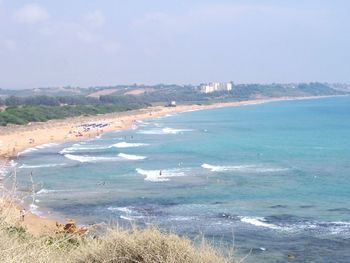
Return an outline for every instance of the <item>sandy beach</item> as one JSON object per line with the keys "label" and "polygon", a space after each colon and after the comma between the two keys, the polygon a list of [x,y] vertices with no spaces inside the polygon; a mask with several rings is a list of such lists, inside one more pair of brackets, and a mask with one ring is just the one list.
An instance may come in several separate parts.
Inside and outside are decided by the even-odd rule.
{"label": "sandy beach", "polygon": [[[147,119],[158,118],[170,114],[189,111],[239,106],[286,100],[315,99],[324,97],[306,97],[292,98],[288,97],[269,99],[252,100],[236,102],[218,103],[207,105],[180,105],[176,107],[169,107],[159,106],[143,109],[125,112],[85,117],[78,117],[61,120],[54,120],[43,123],[33,123],[21,126],[15,125],[0,128],[0,167],[12,159],[14,159],[22,152],[31,148],[50,143],[61,143],[69,141],[81,140],[98,136],[104,133],[114,131],[129,129],[138,121]],[[40,217],[28,211],[23,222],[18,222],[25,227],[29,233],[36,235],[55,231],[57,221]],[[16,206],[19,219],[20,206]]]}
{"label": "sandy beach", "polygon": [[231,107],[286,100],[312,99],[323,98],[315,96],[313,97],[307,97],[291,98],[287,97],[268,99],[250,100],[246,101],[218,103],[207,105],[180,105],[176,107],[169,107],[159,106],[125,112],[113,113],[108,114],[84,117],[77,117],[60,120],[52,120],[42,123],[32,123],[25,125],[10,125],[6,127],[0,127],[0,158],[5,159],[11,159],[16,158],[19,153],[34,147],[50,143],[61,143],[65,142],[85,139],[97,136],[107,132],[130,129],[136,121],[148,119],[157,118],[170,114],[195,110],[211,109],[225,107]]}

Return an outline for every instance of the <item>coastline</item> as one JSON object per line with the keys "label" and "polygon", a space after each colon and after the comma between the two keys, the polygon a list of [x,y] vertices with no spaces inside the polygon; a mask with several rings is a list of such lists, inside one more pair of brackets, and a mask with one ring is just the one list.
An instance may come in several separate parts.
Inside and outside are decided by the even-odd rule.
{"label": "coastline", "polygon": [[[62,143],[70,141],[82,140],[98,136],[104,133],[130,129],[136,121],[159,118],[169,114],[200,110],[213,109],[227,107],[234,107],[272,102],[292,100],[321,99],[335,96],[311,96],[309,97],[284,97],[269,99],[262,99],[233,102],[216,103],[207,105],[180,105],[176,107],[164,107],[160,106],[126,112],[87,117],[78,117],[62,120],[55,120],[43,123],[35,123],[22,126],[13,126],[0,128],[0,163],[7,163],[12,159],[16,158],[20,152],[36,147],[51,143]],[[28,232],[34,235],[39,235],[57,230],[55,219],[41,217],[30,212],[27,212],[25,220],[20,224],[27,228]],[[93,128],[88,130],[80,125],[88,123],[100,123],[107,126],[103,127]],[[13,200],[11,200],[12,206],[18,215],[22,208]]]}
{"label": "coastline", "polygon": [[[324,98],[335,97],[337,96],[311,96],[307,97],[285,97],[262,99],[250,100],[234,102],[223,102],[204,105],[190,104],[192,105],[180,105],[176,107],[171,107],[157,106],[138,110],[83,117],[77,117],[60,120],[51,120],[47,122],[30,123],[26,125],[11,125],[7,127],[0,127],[0,160],[8,160],[15,159],[18,154],[26,150],[47,144],[53,143],[57,144],[72,141],[76,141],[91,138],[106,133],[110,132],[130,129],[136,121],[159,118],[169,114],[179,113],[197,110],[203,110],[227,107],[235,107],[281,101],[298,100],[319,99]],[[80,125],[93,123],[108,124],[105,127],[86,130]]]}

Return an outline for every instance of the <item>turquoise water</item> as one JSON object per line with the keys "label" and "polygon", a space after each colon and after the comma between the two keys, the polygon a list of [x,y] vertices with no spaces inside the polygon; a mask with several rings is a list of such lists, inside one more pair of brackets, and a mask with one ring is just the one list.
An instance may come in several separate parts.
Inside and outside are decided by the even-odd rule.
{"label": "turquoise water", "polygon": [[45,216],[50,213],[57,217],[76,218],[82,223],[111,222],[126,225],[132,222],[142,225],[153,223],[163,228],[193,237],[201,233],[211,240],[232,244],[233,240],[237,255],[244,255],[252,251],[247,262],[286,262],[288,253],[296,256],[295,262],[350,262],[350,97],[338,97],[316,100],[288,101],[183,113],[158,119],[138,123],[132,130],[110,133],[91,140],[59,145],[49,145],[21,154],[16,162],[21,189],[25,192],[29,184],[28,173],[33,172],[37,190],[35,206],[30,207],[36,212]]}

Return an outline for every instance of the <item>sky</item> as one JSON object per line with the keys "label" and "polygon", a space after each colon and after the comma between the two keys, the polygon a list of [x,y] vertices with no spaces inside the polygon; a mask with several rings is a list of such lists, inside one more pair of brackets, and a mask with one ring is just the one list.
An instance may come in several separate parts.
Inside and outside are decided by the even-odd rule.
{"label": "sky", "polygon": [[101,0],[70,0],[50,1],[0,0],[0,88],[16,89],[55,86],[77,86],[84,87],[123,84],[196,84],[215,81],[233,81],[237,83],[270,83],[309,82],[313,81],[350,83],[350,1],[346,0],[240,0]]}

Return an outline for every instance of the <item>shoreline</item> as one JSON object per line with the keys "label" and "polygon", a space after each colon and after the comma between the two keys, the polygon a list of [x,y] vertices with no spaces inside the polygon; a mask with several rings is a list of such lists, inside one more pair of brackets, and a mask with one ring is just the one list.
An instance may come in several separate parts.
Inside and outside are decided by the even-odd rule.
{"label": "shoreline", "polygon": [[[0,169],[2,164],[8,165],[10,161],[18,157],[20,153],[29,149],[37,147],[39,148],[51,143],[58,144],[73,141],[84,140],[98,136],[110,132],[131,129],[135,122],[150,119],[155,119],[163,117],[169,114],[189,112],[191,111],[215,109],[219,108],[261,104],[272,102],[329,98],[339,96],[310,96],[308,97],[286,97],[230,102],[224,102],[205,105],[180,105],[176,107],[169,107],[157,106],[144,109],[86,117],[76,117],[63,120],[54,120],[43,123],[35,123],[21,126],[15,125],[8,127],[0,128]],[[57,221],[52,218],[45,218],[28,211],[25,220],[21,224],[27,228],[28,232],[34,235],[39,235],[57,230],[56,223]],[[19,214],[22,208],[20,203],[16,201],[14,196],[11,201]],[[95,125],[97,122],[99,124],[96,129]],[[86,123],[89,126],[81,126]],[[90,128],[93,122],[95,124]]]}
{"label": "shoreline", "polygon": [[[52,120],[45,122],[30,123],[26,125],[13,125],[4,127],[0,127],[0,161],[16,159],[20,153],[29,149],[42,146],[53,143],[58,144],[92,138],[110,132],[130,129],[136,121],[140,121],[148,119],[154,119],[163,117],[168,114],[189,112],[191,111],[215,109],[219,108],[261,104],[266,103],[282,101],[301,100],[318,99],[343,96],[345,95],[333,95],[331,96],[288,97],[260,99],[232,102],[222,102],[205,105],[192,104],[188,105],[181,105],[174,107],[155,106],[153,107],[130,111],[83,117],[75,117],[61,120]],[[82,126],[82,124],[100,123],[107,126],[100,128],[96,128],[87,130]]]}

